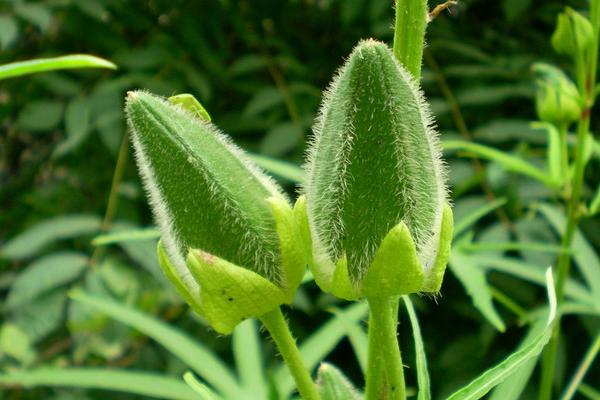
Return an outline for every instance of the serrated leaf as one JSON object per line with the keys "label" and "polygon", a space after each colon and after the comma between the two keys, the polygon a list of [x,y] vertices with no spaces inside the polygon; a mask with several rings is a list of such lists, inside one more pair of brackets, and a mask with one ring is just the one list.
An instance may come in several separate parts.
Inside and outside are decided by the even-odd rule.
{"label": "serrated leaf", "polygon": [[452,272],[458,278],[473,301],[473,304],[492,325],[502,333],[505,329],[505,325],[497,311],[493,303],[493,299],[487,281],[484,270],[476,265],[472,257],[462,254],[459,248],[455,247],[451,253],[449,265]]}

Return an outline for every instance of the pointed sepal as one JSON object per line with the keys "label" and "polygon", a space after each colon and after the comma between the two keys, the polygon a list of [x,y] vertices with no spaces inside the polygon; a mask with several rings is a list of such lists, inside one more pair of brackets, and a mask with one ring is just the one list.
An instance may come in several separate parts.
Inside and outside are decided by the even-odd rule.
{"label": "pointed sepal", "polygon": [[201,315],[203,314],[200,299],[200,288],[195,284],[185,284],[182,280],[181,275],[177,270],[174,264],[169,259],[166,253],[161,239],[157,245],[157,252],[159,264],[168,280],[174,285],[177,292],[194,311]]}
{"label": "pointed sepal", "polygon": [[281,272],[282,275],[279,279],[279,285],[286,294],[287,298],[287,303],[291,303],[296,291],[302,280],[310,255],[307,251],[306,239],[303,236],[303,227],[298,224],[296,207],[300,207],[297,202],[293,210],[287,201],[279,197],[272,197],[267,200],[271,208],[276,225],[276,229],[279,237],[282,267]]}
{"label": "pointed sepal", "polygon": [[318,369],[317,384],[321,400],[361,400],[362,396],[358,392],[351,383],[338,368],[328,363],[322,363]]}
{"label": "pointed sepal", "polygon": [[424,282],[424,274],[417,255],[416,247],[408,228],[404,222],[400,222],[390,230],[384,238],[376,253],[373,261],[369,267],[362,283],[362,294],[367,297],[387,297],[412,293],[420,291]]}
{"label": "pointed sepal", "polygon": [[424,286],[421,290],[423,292],[432,292],[436,293],[440,291],[446,267],[449,259],[451,246],[453,237],[453,214],[450,205],[446,203],[444,206],[442,218],[441,229],[437,254],[434,265],[432,267],[426,274]]}
{"label": "pointed sepal", "polygon": [[187,263],[193,276],[200,286],[200,301],[202,305],[202,314],[216,331],[223,334],[230,334],[238,323],[247,318],[260,316],[276,308],[287,301],[286,295],[279,287],[260,275],[250,270],[238,266],[204,251],[193,249],[188,254]]}

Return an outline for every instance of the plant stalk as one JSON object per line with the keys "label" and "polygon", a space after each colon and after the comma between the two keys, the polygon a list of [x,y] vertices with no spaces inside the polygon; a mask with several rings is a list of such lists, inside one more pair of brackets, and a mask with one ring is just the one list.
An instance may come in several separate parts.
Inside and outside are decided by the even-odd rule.
{"label": "plant stalk", "polygon": [[295,381],[299,392],[301,396],[304,400],[321,400],[316,386],[312,379],[308,370],[305,365],[299,350],[291,333],[279,306],[278,308],[260,317],[260,319],[270,334]]}
{"label": "plant stalk", "polygon": [[397,338],[397,320],[393,312],[398,301],[396,297],[368,298],[370,310],[368,337],[368,359],[366,379],[366,391],[365,396],[366,400],[378,400],[382,399],[397,400],[406,400],[406,390],[400,349]]}
{"label": "plant stalk", "polygon": [[[596,82],[596,75],[598,52],[598,47],[600,36],[600,0],[592,0],[590,8],[590,18],[594,32],[594,40],[583,78],[581,75],[581,68],[577,68],[579,89],[584,99],[584,105],[581,117],[578,122],[574,166],[574,173],[571,183],[571,191],[567,204],[567,221],[561,243],[563,249],[570,250],[574,234],[577,228],[580,215],[581,199],[584,185],[585,157],[584,151],[586,138],[589,133],[591,111],[594,103],[594,93]],[[555,369],[560,333],[560,312],[554,323],[552,337],[543,354],[539,400],[550,400],[552,396]],[[570,253],[566,251],[560,254],[557,267],[556,292],[557,301],[559,306],[563,303],[565,286],[569,273],[571,261]],[[582,61],[578,59],[577,64]]]}
{"label": "plant stalk", "polygon": [[418,83],[420,79],[421,68],[422,62],[425,32],[427,24],[428,5],[426,0],[396,0],[395,5],[395,26],[393,44],[393,53],[400,62],[413,76]]}

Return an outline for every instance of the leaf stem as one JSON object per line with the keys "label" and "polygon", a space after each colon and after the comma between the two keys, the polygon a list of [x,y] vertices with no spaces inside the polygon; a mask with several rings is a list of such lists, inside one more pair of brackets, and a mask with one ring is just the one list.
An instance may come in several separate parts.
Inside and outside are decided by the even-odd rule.
{"label": "leaf stem", "polygon": [[[574,234],[577,228],[580,216],[581,198],[584,184],[585,158],[585,142],[589,133],[591,110],[594,103],[598,47],[600,39],[600,0],[592,0],[590,8],[590,17],[594,32],[594,39],[584,76],[578,79],[579,89],[584,100],[584,105],[580,120],[578,122],[574,166],[574,172],[567,204],[567,221],[565,230],[561,243],[564,249],[570,249]],[[552,337],[543,355],[540,389],[538,400],[550,400],[552,396],[554,376],[560,333],[560,313],[554,324]],[[564,292],[570,269],[571,259],[569,252],[560,253],[557,268],[556,295],[559,307],[564,299]]]}
{"label": "leaf stem", "polygon": [[400,62],[413,76],[417,82],[420,80],[421,66],[422,62],[424,38],[427,24],[428,7],[427,0],[396,0],[395,5],[395,25],[393,45],[393,50],[396,57]]}
{"label": "leaf stem", "polygon": [[377,400],[381,399],[406,400],[406,392],[403,368],[400,349],[397,338],[396,327],[396,319],[392,311],[397,300],[393,297],[370,297],[368,301],[370,308],[368,339],[368,360],[366,382],[366,400]]}
{"label": "leaf stem", "polygon": [[278,308],[260,317],[260,319],[277,345],[279,351],[295,381],[299,392],[301,396],[304,400],[319,400],[320,398],[317,388],[312,379],[305,365],[299,350],[291,333],[279,306]]}

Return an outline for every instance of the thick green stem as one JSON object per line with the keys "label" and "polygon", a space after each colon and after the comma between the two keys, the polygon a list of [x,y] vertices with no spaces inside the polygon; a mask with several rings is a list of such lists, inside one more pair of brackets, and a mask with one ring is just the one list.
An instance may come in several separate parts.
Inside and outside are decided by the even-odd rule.
{"label": "thick green stem", "polygon": [[312,379],[308,370],[305,365],[298,348],[282,313],[280,307],[260,317],[260,319],[268,331],[275,342],[281,355],[292,375],[296,383],[299,393],[304,400],[319,400],[320,398],[317,388]]}
{"label": "thick green stem", "polygon": [[369,327],[368,335],[369,339],[368,360],[366,382],[366,400],[379,400],[383,399],[396,400],[406,400],[406,392],[403,367],[400,350],[398,343],[396,329],[396,318],[393,313],[394,305],[399,300],[394,297],[385,297],[381,298],[368,298],[370,308]]}
{"label": "thick green stem", "polygon": [[418,82],[420,79],[425,31],[426,30],[428,9],[427,0],[396,0],[395,5],[395,26],[393,46],[393,50],[396,57],[401,63],[413,76]]}
{"label": "thick green stem", "polygon": [[[584,149],[586,138],[589,133],[591,111],[594,101],[594,91],[596,80],[596,75],[598,52],[598,47],[600,36],[600,0],[591,0],[590,17],[594,31],[594,40],[584,72],[580,72],[582,68],[577,68],[579,89],[584,100],[584,105],[581,117],[578,123],[573,176],[571,183],[571,190],[567,205],[567,223],[562,238],[561,244],[564,250],[569,250],[579,221],[581,201],[584,183],[585,159]],[[552,337],[544,352],[542,363],[542,373],[538,400],[550,400],[552,396],[555,369],[560,333],[560,313],[554,324]],[[559,257],[557,268],[556,291],[558,305],[560,306],[564,299],[564,289],[569,273],[571,261],[570,253],[565,251]]]}

